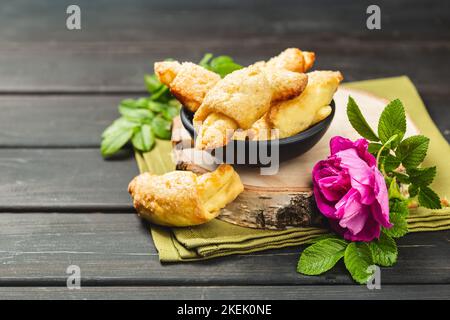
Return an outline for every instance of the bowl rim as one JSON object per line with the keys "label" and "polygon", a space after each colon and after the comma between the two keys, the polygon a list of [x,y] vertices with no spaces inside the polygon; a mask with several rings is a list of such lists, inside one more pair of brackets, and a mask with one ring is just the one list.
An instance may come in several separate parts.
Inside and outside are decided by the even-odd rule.
{"label": "bowl rim", "polygon": [[[332,110],[330,114],[324,119],[312,126],[307,129],[292,136],[280,139],[264,140],[234,140],[235,142],[256,143],[262,141],[267,141],[267,143],[277,143],[280,145],[286,145],[299,142],[308,139],[322,131],[327,129],[334,117],[336,109],[334,99],[329,104]],[[195,133],[193,124],[192,120],[194,113],[189,110],[183,105],[180,111],[180,118],[184,128],[188,131],[192,138]]]}

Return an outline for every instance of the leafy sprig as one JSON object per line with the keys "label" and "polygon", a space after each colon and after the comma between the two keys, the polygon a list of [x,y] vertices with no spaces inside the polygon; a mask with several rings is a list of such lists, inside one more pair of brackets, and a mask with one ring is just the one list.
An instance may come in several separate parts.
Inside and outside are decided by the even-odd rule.
{"label": "leafy sprig", "polygon": [[[160,82],[155,74],[144,76],[145,85],[149,93],[149,97],[143,97],[136,99],[128,99],[122,100],[118,107],[121,117],[116,120],[102,132],[101,152],[104,157],[110,156],[116,153],[130,141],[135,149],[144,152],[150,151],[156,143],[156,138],[169,140],[171,136],[171,124],[174,117],[178,115],[181,105],[171,94],[168,87]],[[207,52],[199,64],[211,71],[218,73],[222,77],[229,73],[242,67],[234,62],[232,58],[227,56],[219,56],[214,58],[212,54]]]}
{"label": "leafy sprig", "polygon": [[[390,222],[394,225],[390,228],[382,228],[380,238],[369,242],[349,242],[335,236],[321,237],[302,252],[297,268],[297,272],[308,275],[319,275],[329,270],[343,257],[345,266],[355,281],[362,284],[367,282],[372,276],[374,271],[370,266],[375,264],[386,267],[394,265],[397,261],[398,251],[395,239],[403,236],[408,232],[407,219],[409,213],[408,204],[413,198],[417,197],[419,205],[427,208],[436,209],[442,208],[439,196],[429,187],[436,175],[436,167],[422,167],[421,165],[426,155],[429,143],[429,139],[421,135],[416,135],[403,139],[406,133],[406,117],[404,108],[400,100],[393,100],[386,106],[381,115],[378,124],[377,133],[371,128],[354,99],[349,97],[347,108],[347,116],[354,129],[363,137],[370,141],[368,149],[376,158],[378,167],[383,174],[388,188]],[[404,190],[409,190],[405,194]]]}
{"label": "leafy sprig", "polygon": [[403,139],[406,132],[406,117],[404,108],[401,101],[398,99],[392,101],[386,106],[381,115],[378,124],[378,136],[374,135],[373,131],[365,120],[358,106],[350,96],[347,108],[347,114],[350,122],[353,127],[358,133],[371,142],[369,146],[369,151],[376,156],[379,169],[384,175],[387,183],[392,187],[391,180],[397,178],[397,182],[407,185],[412,192],[409,196],[412,197],[418,196],[418,200],[420,205],[427,208],[436,209],[441,208],[440,200],[436,193],[429,187],[433,180],[436,174],[436,167],[422,167],[421,164],[424,160],[426,156],[430,139],[422,135],[416,135]]}

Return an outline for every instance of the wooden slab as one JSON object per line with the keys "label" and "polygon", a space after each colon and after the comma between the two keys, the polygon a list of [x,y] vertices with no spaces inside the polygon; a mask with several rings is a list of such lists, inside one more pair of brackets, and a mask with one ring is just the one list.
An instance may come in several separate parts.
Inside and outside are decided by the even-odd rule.
{"label": "wooden slab", "polygon": [[[161,264],[149,233],[148,226],[135,215],[117,213],[111,214],[80,213],[76,214],[50,213],[27,213],[15,214],[1,213],[0,218],[1,239],[0,244],[0,286],[65,286],[67,278],[66,269],[71,263],[81,267],[82,286],[131,286],[135,285],[158,286],[166,286],[177,285],[181,286],[256,285],[304,285],[319,284],[323,285],[354,284],[342,262],[322,276],[307,276],[296,273],[296,265],[303,246],[259,252],[253,254],[239,255],[192,263]],[[381,280],[383,285],[394,284],[450,284],[448,269],[450,262],[450,255],[447,254],[450,231],[409,234],[398,241],[399,251],[398,262],[394,268],[382,268]]]}
{"label": "wooden slab", "polygon": [[[318,212],[312,193],[311,176],[312,168],[319,160],[326,159],[330,152],[329,147],[329,140],[335,136],[341,136],[354,140],[361,138],[351,125],[347,118],[346,107],[349,96],[353,97],[360,107],[368,122],[374,130],[376,130],[380,114],[388,102],[367,92],[341,87],[336,93],[334,97],[336,108],[335,116],[328,130],[322,138],[314,147],[304,154],[296,158],[280,163],[278,172],[273,175],[262,175],[260,168],[240,166],[234,166],[245,187],[244,192],[239,195],[237,199],[225,207],[218,218],[227,222],[246,227],[270,229],[282,229],[290,227],[323,226],[322,215]],[[201,171],[201,169],[214,170],[213,159],[208,153],[192,149],[190,135],[183,129],[177,130],[181,125],[175,120],[173,138],[174,142],[183,142],[177,144],[175,150],[176,157],[179,162],[178,168],[184,170],[196,170]],[[418,132],[408,116],[407,136]],[[181,152],[177,149],[181,147]]]}

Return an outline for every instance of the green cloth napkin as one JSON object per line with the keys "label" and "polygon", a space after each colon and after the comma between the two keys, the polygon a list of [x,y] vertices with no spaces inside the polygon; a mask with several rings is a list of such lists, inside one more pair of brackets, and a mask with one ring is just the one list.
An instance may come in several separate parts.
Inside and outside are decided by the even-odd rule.
{"label": "green cloth napkin", "polygon": [[[326,229],[314,228],[295,228],[278,231],[246,228],[234,225],[216,219],[208,223],[196,227],[174,228],[168,228],[156,226],[151,226],[151,233],[160,258],[160,262],[176,262],[202,260],[234,254],[242,254],[264,250],[295,246],[311,242],[318,237],[330,232]],[[450,181],[450,170],[448,162],[449,146],[432,121],[416,89],[407,76],[347,83],[343,86],[358,89],[362,89],[389,100],[397,98],[401,99],[410,117],[422,134],[431,138],[429,150],[425,165],[436,165],[438,169],[438,174],[433,184],[433,189],[437,191],[439,195],[446,196],[450,193],[448,181]],[[431,210],[423,208],[411,209],[408,225],[410,232],[433,231],[450,229],[450,208],[445,208],[441,210]],[[148,171],[160,174],[174,169],[174,165],[167,161],[171,148],[170,142],[164,141],[158,141],[159,148],[145,154],[136,153],[136,159],[141,172]]]}

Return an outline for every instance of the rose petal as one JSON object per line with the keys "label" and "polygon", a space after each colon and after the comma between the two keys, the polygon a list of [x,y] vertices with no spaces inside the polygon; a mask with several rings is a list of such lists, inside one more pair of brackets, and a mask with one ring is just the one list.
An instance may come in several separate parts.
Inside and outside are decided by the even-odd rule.
{"label": "rose petal", "polygon": [[347,172],[351,178],[351,184],[353,188],[357,189],[361,196],[361,202],[364,204],[369,205],[374,202],[375,197],[373,189],[374,180],[373,175],[373,170],[368,166],[366,162],[360,159],[355,149],[346,149],[348,150],[341,151],[336,154],[341,160],[341,166],[349,171]]}

